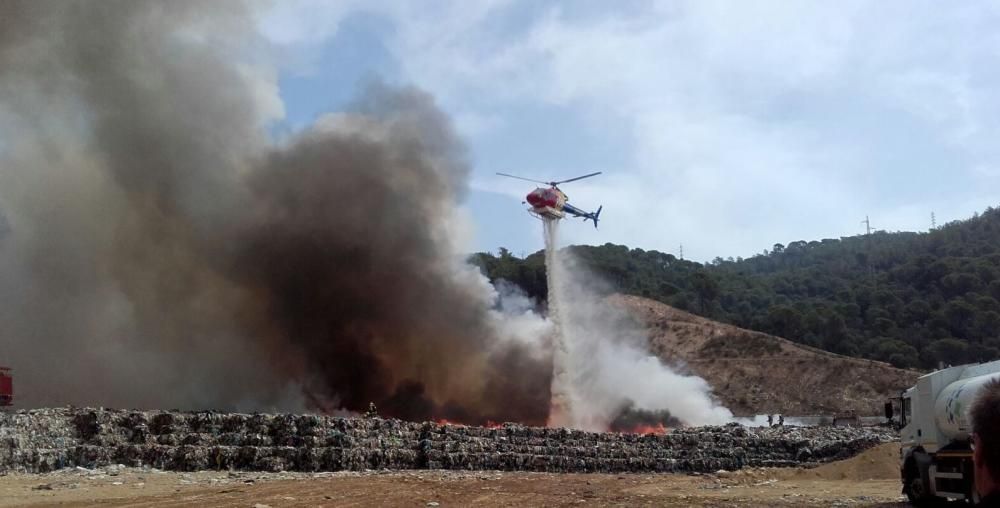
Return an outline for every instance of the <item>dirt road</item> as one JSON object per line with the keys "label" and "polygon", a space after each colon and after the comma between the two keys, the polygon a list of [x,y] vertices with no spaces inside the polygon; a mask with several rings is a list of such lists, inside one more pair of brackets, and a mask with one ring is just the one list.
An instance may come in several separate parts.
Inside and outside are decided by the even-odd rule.
{"label": "dirt road", "polygon": [[811,469],[755,469],[706,475],[627,475],[425,471],[309,474],[216,472],[180,473],[138,469],[71,470],[41,475],[16,474],[0,477],[0,506],[43,505],[80,506],[138,506],[161,507],[197,505],[226,507],[349,506],[460,506],[477,505],[500,506],[717,506],[902,506],[896,467],[897,444],[886,444],[868,451],[852,459]]}

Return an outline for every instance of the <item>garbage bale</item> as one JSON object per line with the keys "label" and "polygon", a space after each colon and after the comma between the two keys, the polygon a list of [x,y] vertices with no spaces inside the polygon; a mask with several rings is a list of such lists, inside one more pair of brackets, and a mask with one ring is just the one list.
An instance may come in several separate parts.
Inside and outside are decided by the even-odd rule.
{"label": "garbage bale", "polygon": [[160,436],[173,434],[177,430],[175,424],[178,416],[173,413],[169,412],[163,412],[154,414],[150,421],[149,428],[153,435]]}
{"label": "garbage bale", "polygon": [[73,416],[73,423],[81,439],[85,441],[91,440],[101,432],[98,411],[84,411]]}

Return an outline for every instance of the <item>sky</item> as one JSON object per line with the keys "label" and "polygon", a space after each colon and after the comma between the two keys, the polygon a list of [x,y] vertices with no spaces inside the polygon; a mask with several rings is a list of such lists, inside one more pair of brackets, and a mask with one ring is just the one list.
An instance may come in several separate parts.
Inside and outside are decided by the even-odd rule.
{"label": "sky", "polygon": [[866,215],[877,230],[927,231],[933,212],[938,224],[966,218],[1000,202],[1000,2],[943,3],[930,1],[784,1],[554,2],[507,0],[414,2],[282,0],[261,13],[260,24],[279,61],[278,84],[286,115],[271,128],[277,136],[299,131],[326,112],[344,110],[364,84],[375,81],[423,88],[448,115],[467,148],[473,175],[462,206],[475,228],[469,250],[530,254],[543,247],[541,226],[520,204],[534,185],[494,175],[499,171],[550,181],[602,170],[601,176],[563,186],[573,205],[588,211],[603,205],[599,230],[575,218],[562,226],[563,243],[600,245],[607,242],[677,254],[682,244],[686,260],[707,261],[717,257],[748,257],[780,243],[855,235],[864,232]]}

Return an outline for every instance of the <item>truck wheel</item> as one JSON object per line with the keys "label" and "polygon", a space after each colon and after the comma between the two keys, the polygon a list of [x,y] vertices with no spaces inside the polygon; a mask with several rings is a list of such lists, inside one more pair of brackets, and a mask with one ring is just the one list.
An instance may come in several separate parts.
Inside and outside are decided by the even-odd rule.
{"label": "truck wheel", "polygon": [[905,494],[912,505],[917,506],[929,506],[932,499],[925,486],[920,474],[915,470],[908,474],[904,488]]}
{"label": "truck wheel", "polygon": [[966,494],[966,499],[967,503],[973,506],[979,505],[981,498],[978,493],[974,485],[971,485],[968,490]]}

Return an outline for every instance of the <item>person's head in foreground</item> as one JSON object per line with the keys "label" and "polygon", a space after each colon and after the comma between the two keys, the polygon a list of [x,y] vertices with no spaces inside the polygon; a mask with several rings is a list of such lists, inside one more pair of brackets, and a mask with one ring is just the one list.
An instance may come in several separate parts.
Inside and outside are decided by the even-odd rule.
{"label": "person's head in foreground", "polygon": [[1000,498],[1000,379],[994,379],[987,382],[975,400],[969,412],[973,431],[973,454],[975,487],[980,496],[984,498],[988,496]]}

